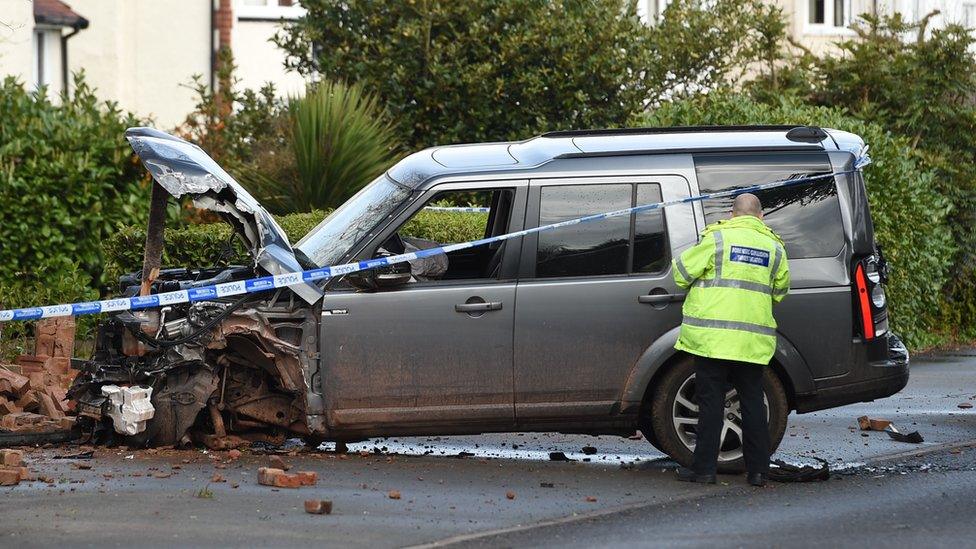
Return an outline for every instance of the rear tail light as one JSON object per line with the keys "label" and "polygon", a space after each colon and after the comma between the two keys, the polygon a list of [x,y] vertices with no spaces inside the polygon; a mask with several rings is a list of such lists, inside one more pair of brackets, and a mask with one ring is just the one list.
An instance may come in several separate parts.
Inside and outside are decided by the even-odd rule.
{"label": "rear tail light", "polygon": [[883,284],[885,278],[883,265],[879,265],[879,260],[873,256],[861,260],[856,263],[854,274],[855,304],[859,314],[859,327],[858,331],[865,340],[870,340],[887,332],[888,328],[886,307],[887,302]]}
{"label": "rear tail light", "polygon": [[862,336],[867,340],[872,339],[875,335],[873,317],[866,278],[863,263],[858,263],[855,272],[856,297],[859,307],[861,320]]}

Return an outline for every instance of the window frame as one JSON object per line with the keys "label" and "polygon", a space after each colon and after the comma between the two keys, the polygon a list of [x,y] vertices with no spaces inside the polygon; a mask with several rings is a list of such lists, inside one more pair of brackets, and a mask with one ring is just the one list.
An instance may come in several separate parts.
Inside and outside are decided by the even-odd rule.
{"label": "window frame", "polygon": [[[673,244],[674,228],[670,225],[666,209],[661,210],[664,224],[666,260],[662,270],[654,272],[633,272],[633,256],[636,225],[635,214],[630,215],[629,245],[627,259],[627,272],[614,274],[541,277],[535,276],[538,256],[538,233],[527,236],[523,242],[518,277],[520,281],[530,281],[540,283],[564,281],[646,278],[660,278],[670,271],[673,255]],[[664,178],[670,178],[675,176],[668,173],[667,177],[642,175],[587,177],[571,178],[533,179],[529,191],[529,198],[525,216],[527,228],[540,226],[542,189],[546,187],[561,186],[612,185],[631,184],[631,205],[635,203],[638,185],[645,184],[657,185],[663,200],[667,200],[667,195]]]}
{"label": "window frame", "polygon": [[805,34],[816,35],[853,35],[857,34],[850,27],[854,20],[852,12],[852,0],[842,0],[844,12],[844,20],[842,26],[837,26],[833,24],[834,18],[834,0],[817,0],[824,2],[824,23],[811,23],[810,0],[802,0],[802,5],[804,28]]}
{"label": "window frame", "polygon": [[[520,230],[524,227],[526,198],[528,186],[528,180],[481,180],[477,181],[448,181],[433,185],[417,193],[415,197],[411,198],[407,206],[401,208],[385,226],[375,232],[373,237],[360,247],[353,256],[352,262],[372,258],[381,245],[419,212],[431,199],[444,192],[458,191],[462,192],[510,190],[514,191],[511,215],[506,233]],[[516,281],[518,270],[518,255],[521,250],[520,239],[511,239],[505,249],[499,276],[493,279],[485,278],[455,279],[412,282],[399,287],[381,290],[385,292],[453,286],[460,286],[498,284],[510,284]]]}
{"label": "window frame", "polygon": [[294,1],[291,6],[283,6],[279,5],[278,0],[266,0],[265,5],[258,6],[245,4],[243,0],[236,0],[233,7],[234,15],[237,20],[248,21],[266,21],[295,20],[305,15],[306,11],[300,4],[298,0]]}

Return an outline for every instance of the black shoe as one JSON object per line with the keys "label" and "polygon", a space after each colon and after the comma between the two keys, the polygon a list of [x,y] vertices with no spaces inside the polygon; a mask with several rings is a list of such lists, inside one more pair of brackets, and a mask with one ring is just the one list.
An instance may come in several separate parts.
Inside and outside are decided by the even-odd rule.
{"label": "black shoe", "polygon": [[762,487],[766,486],[767,482],[767,474],[763,473],[748,473],[747,478],[747,482],[752,486],[758,487]]}
{"label": "black shoe", "polygon": [[679,468],[677,471],[677,478],[679,481],[711,484],[716,484],[716,474],[698,474],[689,469],[683,468]]}

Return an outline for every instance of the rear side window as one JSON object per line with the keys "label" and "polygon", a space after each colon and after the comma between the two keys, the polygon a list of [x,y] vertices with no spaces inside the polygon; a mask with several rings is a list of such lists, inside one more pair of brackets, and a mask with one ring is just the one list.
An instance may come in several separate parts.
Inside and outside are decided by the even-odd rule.
{"label": "rear side window", "polygon": [[[820,182],[768,190],[757,194],[763,205],[765,222],[784,240],[788,257],[792,259],[835,256],[842,249],[844,238],[840,208],[834,178],[826,178]],[[701,155],[695,157],[696,170],[701,193],[710,193],[735,189],[753,185],[832,172],[828,158],[825,154],[780,153],[775,154]],[[703,201],[707,224],[729,217],[731,208],[732,198]]]}
{"label": "rear side window", "polygon": [[[665,270],[669,262],[668,248],[663,210],[654,210],[596,221],[539,233],[536,263],[536,278],[558,277],[610,275],[636,273],[656,273]],[[624,209],[640,204],[661,202],[661,187],[656,184],[628,184],[603,184],[548,186],[541,189],[539,225],[546,225],[589,215]]]}

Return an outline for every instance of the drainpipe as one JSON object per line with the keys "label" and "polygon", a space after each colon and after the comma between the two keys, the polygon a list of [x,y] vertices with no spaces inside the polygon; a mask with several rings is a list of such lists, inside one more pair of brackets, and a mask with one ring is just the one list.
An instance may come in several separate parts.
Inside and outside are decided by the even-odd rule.
{"label": "drainpipe", "polygon": [[215,22],[215,14],[216,10],[214,6],[214,0],[208,0],[212,6],[209,15],[209,47],[210,59],[209,86],[211,91],[215,89],[216,67],[217,62],[215,44],[215,35],[216,31]]}
{"label": "drainpipe", "polygon": [[68,40],[89,26],[89,21],[84,18],[80,18],[78,22],[73,25],[73,30],[69,34],[61,36],[61,50],[62,78],[63,92],[66,98],[69,94],[69,80],[68,57]]}

